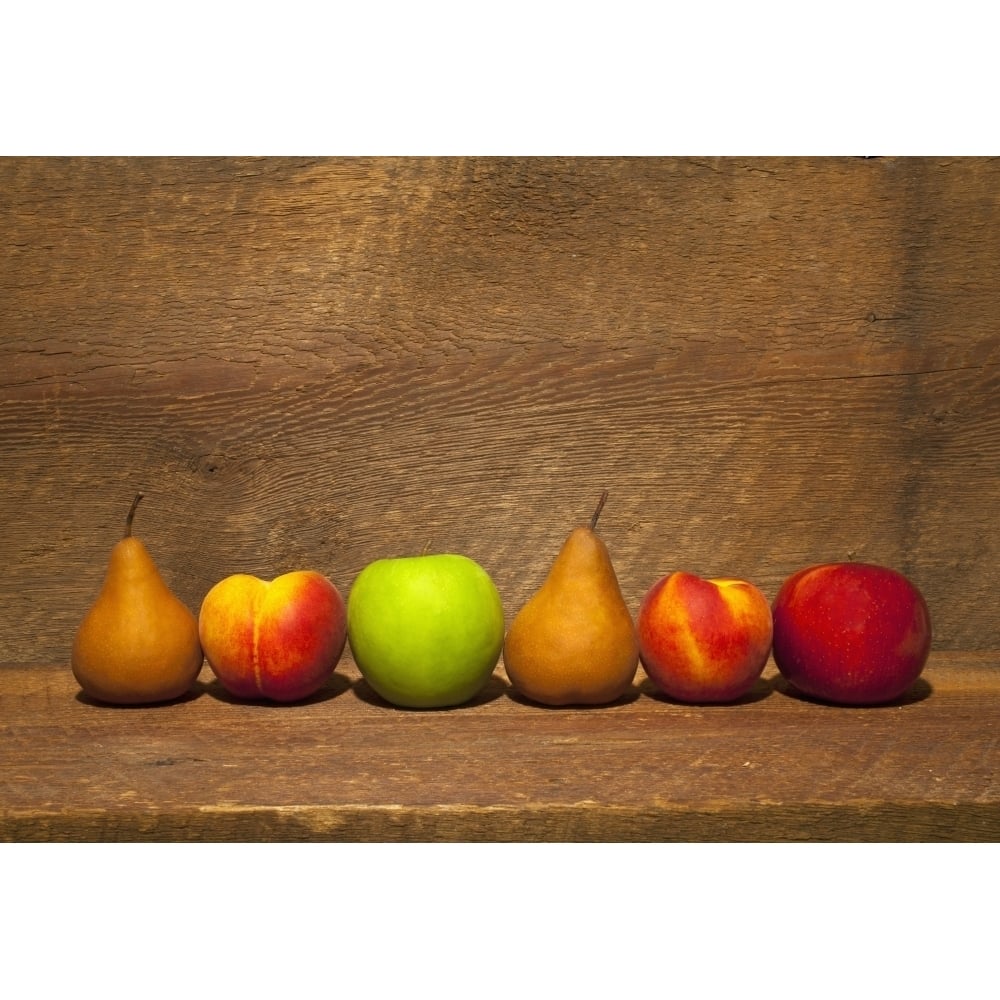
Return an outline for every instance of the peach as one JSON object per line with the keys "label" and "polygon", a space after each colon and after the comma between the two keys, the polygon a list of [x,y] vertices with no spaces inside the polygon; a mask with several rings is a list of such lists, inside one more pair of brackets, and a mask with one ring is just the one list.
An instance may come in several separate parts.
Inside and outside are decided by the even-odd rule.
{"label": "peach", "polygon": [[326,683],[340,659],[346,642],[346,606],[338,590],[326,577],[310,569],[284,574],[269,582],[247,574],[234,574],[218,582],[205,596],[199,613],[199,637],[208,663],[222,685],[235,697],[252,699],[261,698],[282,702],[296,701],[312,695]]}
{"label": "peach", "polygon": [[762,673],[770,653],[772,640],[772,618],[769,604],[759,589],[746,581],[734,579],[703,579],[687,572],[674,572],[658,580],[645,595],[636,619],[641,661],[652,682],[669,697],[689,703],[730,702],[748,693]]}

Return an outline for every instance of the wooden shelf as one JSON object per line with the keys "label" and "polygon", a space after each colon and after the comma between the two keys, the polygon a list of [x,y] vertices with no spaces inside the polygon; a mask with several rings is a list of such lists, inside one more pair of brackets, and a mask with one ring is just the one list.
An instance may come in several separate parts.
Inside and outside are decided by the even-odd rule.
{"label": "wooden shelf", "polygon": [[158,707],[113,708],[90,703],[80,694],[68,667],[0,667],[0,839],[11,841],[553,840],[558,841],[997,840],[1000,836],[1000,789],[996,776],[1000,705],[1000,653],[934,653],[920,682],[902,703],[882,708],[850,709],[820,705],[794,696],[770,664],[753,695],[734,706],[683,706],[658,697],[641,671],[631,696],[612,707],[547,710],[512,697],[500,668],[482,698],[463,708],[433,712],[401,711],[378,701],[346,657],[329,688],[307,703],[287,707],[229,700],[206,667],[191,697]]}

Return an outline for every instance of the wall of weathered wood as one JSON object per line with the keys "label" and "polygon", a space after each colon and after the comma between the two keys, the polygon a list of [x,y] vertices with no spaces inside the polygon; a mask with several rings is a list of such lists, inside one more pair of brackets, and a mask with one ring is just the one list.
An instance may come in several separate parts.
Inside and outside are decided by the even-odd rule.
{"label": "wall of weathered wood", "polygon": [[929,599],[939,649],[1000,647],[1000,537],[1000,163],[988,160],[843,159],[804,160],[488,159],[262,160],[0,159],[0,662],[64,663],[75,628],[98,588],[134,491],[146,492],[135,525],[174,590],[195,610],[211,584],[237,570],[268,576],[307,566],[328,573],[346,595],[357,572],[374,557],[437,550],[464,551],[492,572],[511,615],[537,585],[571,525],[586,519],[603,487],[611,493],[600,522],[633,611],[652,580],[672,569],[747,577],[772,597],[785,575],[810,562],[850,559],[884,562],[910,575]]}

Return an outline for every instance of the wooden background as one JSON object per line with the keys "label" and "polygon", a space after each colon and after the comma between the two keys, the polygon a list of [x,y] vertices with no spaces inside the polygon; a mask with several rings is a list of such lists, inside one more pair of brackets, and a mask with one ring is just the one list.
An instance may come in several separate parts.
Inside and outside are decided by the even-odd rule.
{"label": "wooden background", "polygon": [[94,597],[135,490],[147,492],[135,523],[170,585],[195,611],[212,583],[237,570],[268,576],[308,566],[327,573],[347,596],[354,576],[373,558],[431,550],[464,551],[494,575],[510,617],[537,586],[570,527],[588,518],[602,488],[611,493],[600,523],[633,612],[649,584],[671,569],[746,577],[772,597],[787,574],[811,562],[851,559],[888,563],[909,575],[929,599],[939,650],[1000,648],[997,512],[1000,495],[1000,163],[988,160],[841,159],[808,160],[474,159],[277,160],[0,159],[0,554],[0,663],[67,663],[74,630]]}

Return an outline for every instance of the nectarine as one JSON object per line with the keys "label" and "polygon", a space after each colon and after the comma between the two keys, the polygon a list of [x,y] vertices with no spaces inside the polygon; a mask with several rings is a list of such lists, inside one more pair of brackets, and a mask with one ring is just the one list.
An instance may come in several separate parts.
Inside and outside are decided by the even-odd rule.
{"label": "nectarine", "polygon": [[324,576],[310,569],[284,574],[269,582],[247,574],[235,574],[220,581],[204,596],[199,615],[199,635],[206,659],[221,683],[231,694],[241,698],[262,698],[283,702],[296,701],[316,693],[331,676],[343,652],[346,640],[346,607],[338,589]]}
{"label": "nectarine", "polygon": [[661,578],[649,589],[639,609],[637,624],[641,663],[654,684],[670,697],[686,703],[732,702],[749,692],[761,674],[770,653],[772,637],[771,610],[765,597],[753,584],[737,579],[703,579],[688,572],[675,572]]}

